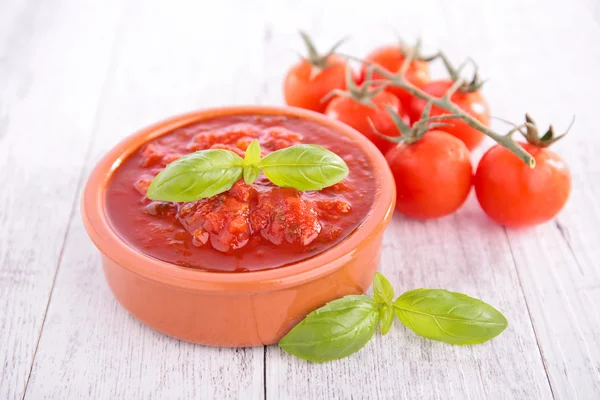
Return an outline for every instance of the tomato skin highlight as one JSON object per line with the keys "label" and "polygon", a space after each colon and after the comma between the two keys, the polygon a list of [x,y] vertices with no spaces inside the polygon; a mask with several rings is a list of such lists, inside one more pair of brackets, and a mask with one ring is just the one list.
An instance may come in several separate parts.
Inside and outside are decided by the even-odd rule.
{"label": "tomato skin highlight", "polygon": [[[406,57],[404,53],[400,47],[396,45],[388,45],[377,48],[364,58],[365,60],[379,65],[391,73],[397,73],[400,69]],[[406,79],[419,88],[423,87],[429,80],[429,67],[427,62],[418,60],[414,60],[410,64],[406,74]],[[412,101],[413,96],[404,89],[391,86],[385,89],[395,95],[406,110]],[[369,64],[363,64],[359,78],[360,82],[364,81],[367,69]],[[372,79],[384,79],[380,74],[374,73]],[[411,117],[412,122],[416,120]]]}
{"label": "tomato skin highlight", "polygon": [[390,105],[403,119],[406,123],[410,122],[407,114],[403,112],[399,100],[393,95],[384,91],[379,93],[370,99],[375,104],[376,108],[372,108],[353,99],[342,96],[335,97],[329,104],[325,112],[327,116],[345,123],[360,132],[366,137],[384,154],[390,149],[395,146],[395,144],[377,135],[373,130],[368,121],[370,118],[378,132],[384,135],[394,137],[400,136],[400,133],[392,118],[385,107]]}
{"label": "tomato skin highlight", "polygon": [[440,217],[450,214],[460,208],[467,198],[471,189],[473,171],[470,159],[470,154],[464,143],[447,133],[437,130],[428,131],[419,141],[412,144],[399,144],[387,153],[386,157],[396,183],[397,195],[396,209],[401,213],[409,217],[417,219],[428,219]]}
{"label": "tomato skin highlight", "polygon": [[285,77],[283,89],[285,102],[289,105],[323,113],[328,103],[321,100],[334,89],[346,90],[345,70],[347,63],[342,59],[334,55],[328,58],[327,67],[311,78],[312,66],[309,62],[303,59],[289,69]]}
{"label": "tomato skin highlight", "polygon": [[494,146],[485,153],[478,166],[474,181],[475,189],[478,201],[485,213],[492,219],[500,224],[511,227],[525,227],[540,224],[554,218],[567,202],[571,191],[571,177],[569,169],[565,161],[552,151],[545,148],[540,148],[527,143],[519,143],[536,159],[536,167],[532,169],[510,151],[498,145]]}
{"label": "tomato skin highlight", "polygon": [[[451,100],[460,108],[468,114],[480,121],[484,125],[489,126],[490,116],[490,109],[488,103],[479,91],[467,93],[458,91],[451,96]],[[485,136],[483,133],[468,125],[465,121],[458,119],[443,120],[444,123],[452,124],[452,126],[438,128],[458,138],[464,142],[470,151],[476,148],[483,140]],[[453,83],[451,80],[441,80],[427,83],[421,89],[431,95],[440,98],[449,90]],[[413,97],[408,110],[411,120],[414,121],[418,120],[424,109],[427,103],[424,99]],[[438,107],[433,106],[431,110],[431,116],[437,116],[451,113]]]}

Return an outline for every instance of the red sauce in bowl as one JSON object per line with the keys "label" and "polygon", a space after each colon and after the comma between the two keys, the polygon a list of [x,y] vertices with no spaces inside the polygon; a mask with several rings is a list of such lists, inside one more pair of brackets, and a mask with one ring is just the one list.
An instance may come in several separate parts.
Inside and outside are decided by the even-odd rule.
{"label": "red sauce in bowl", "polygon": [[[235,116],[217,118],[180,128],[145,144],[122,163],[114,173],[107,187],[105,198],[106,211],[112,226],[122,239],[137,250],[161,260],[181,266],[210,271],[231,272],[255,271],[276,268],[305,259],[327,250],[347,237],[362,221],[370,211],[375,193],[375,178],[368,160],[352,140],[316,123],[296,118],[269,116]],[[210,198],[188,203],[175,203],[151,201],[145,195],[150,182],[167,164],[190,152],[212,148],[219,148],[235,151],[242,156],[250,142],[258,138],[264,156],[270,152],[301,143],[319,144],[341,156],[349,167],[349,175],[344,181],[320,191],[301,192],[291,188],[280,188],[269,182],[262,174],[253,185],[247,185],[241,179],[228,191]]]}

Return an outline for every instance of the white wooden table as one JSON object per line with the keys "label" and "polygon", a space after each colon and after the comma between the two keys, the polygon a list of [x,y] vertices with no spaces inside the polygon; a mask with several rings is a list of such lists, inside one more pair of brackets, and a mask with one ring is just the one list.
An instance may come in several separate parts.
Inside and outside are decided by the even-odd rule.
{"label": "white wooden table", "polygon": [[[0,0],[0,399],[108,399],[238,399],[360,399],[371,398],[398,399],[599,399],[600,393],[600,130],[598,126],[600,91],[600,7],[596,0],[410,1],[293,1],[103,0]],[[410,39],[422,35],[427,49],[443,48],[457,61],[470,54],[479,62],[484,76],[491,78],[484,89],[495,115],[519,121],[528,110],[544,125],[550,122],[564,128],[574,113],[578,118],[569,138],[554,148],[571,164],[574,183],[572,198],[557,220],[533,229],[517,231],[500,228],[485,217],[473,197],[456,215],[423,223],[396,216],[386,234],[381,268],[399,291],[420,287],[441,287],[477,296],[502,310],[511,324],[504,334],[483,346],[456,347],[418,338],[398,323],[388,336],[377,335],[361,352],[344,360],[316,365],[290,357],[275,346],[241,349],[217,349],[184,343],[157,333],[139,323],[118,305],[104,281],[96,250],[84,232],[79,214],[79,199],[83,183],[98,158],[124,136],[158,119],[193,109],[231,104],[282,104],[281,83],[286,69],[303,49],[296,33],[300,27],[311,33],[323,49],[344,35],[352,35],[344,51],[361,56],[378,44],[393,41],[395,29]]]}

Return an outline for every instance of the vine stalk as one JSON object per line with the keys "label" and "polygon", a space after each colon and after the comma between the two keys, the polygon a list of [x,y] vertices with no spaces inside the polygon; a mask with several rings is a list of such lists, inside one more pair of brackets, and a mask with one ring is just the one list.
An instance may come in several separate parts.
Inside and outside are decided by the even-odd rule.
{"label": "vine stalk", "polygon": [[367,64],[372,71],[385,79],[372,81],[372,82],[402,88],[414,96],[424,100],[455,115],[448,116],[448,119],[457,118],[462,120],[470,126],[480,131],[516,155],[531,168],[535,168],[535,159],[520,145],[512,137],[513,131],[503,135],[493,131],[478,120],[468,114],[451,101],[451,97],[465,82],[462,78],[456,79],[453,85],[443,97],[439,98],[430,95],[417,87],[411,83],[405,78],[405,74],[414,56],[414,52],[410,51],[407,55],[398,73],[392,73],[374,63],[367,62],[356,57],[338,53],[338,55]]}

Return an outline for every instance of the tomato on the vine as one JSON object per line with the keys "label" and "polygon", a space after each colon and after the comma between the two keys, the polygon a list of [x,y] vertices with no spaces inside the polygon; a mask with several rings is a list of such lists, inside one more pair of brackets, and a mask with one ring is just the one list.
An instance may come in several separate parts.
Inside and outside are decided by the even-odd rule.
{"label": "tomato on the vine", "polygon": [[431,105],[427,105],[421,115],[419,120],[413,123],[412,127],[405,123],[397,114],[393,114],[395,123],[403,136],[389,139],[398,144],[385,154],[395,181],[397,194],[396,209],[401,213],[415,219],[427,219],[440,217],[456,211],[466,200],[472,185],[472,168],[469,151],[462,141],[438,129],[443,124],[430,118]]}
{"label": "tomato on the vine", "polygon": [[[476,119],[486,126],[489,125],[490,113],[489,105],[479,90],[463,90],[459,88],[451,97],[451,101],[468,114]],[[470,151],[480,144],[484,138],[484,134],[461,119],[450,119],[443,122],[450,125],[440,129],[458,138],[463,141]],[[453,80],[439,80],[427,83],[421,89],[429,95],[440,98],[453,86]],[[428,101],[413,96],[408,111],[411,118],[417,118],[422,113]],[[438,107],[434,106],[431,111],[431,116],[437,116],[451,113]]]}
{"label": "tomato on the vine", "polygon": [[[391,73],[397,73],[400,69],[406,58],[406,47],[402,44],[398,45],[389,45],[380,47],[372,51],[365,59],[368,63],[362,64],[360,82],[364,81],[367,70],[370,64],[374,64],[378,65]],[[411,61],[406,72],[406,79],[417,87],[422,87],[425,83],[429,81],[429,69],[428,62],[420,58],[417,46],[416,50],[415,59]],[[408,92],[401,88],[389,86],[386,90],[396,95],[405,109],[409,106],[413,96]],[[373,73],[373,79],[384,79],[380,74]]]}
{"label": "tomato on the vine", "polygon": [[326,53],[320,56],[309,37],[305,34],[301,33],[302,38],[307,48],[308,56],[302,59],[290,68],[285,76],[283,90],[286,104],[319,112],[323,112],[327,106],[327,102],[322,99],[334,89],[346,90],[345,71],[347,67],[347,62],[333,53],[342,42],[341,40]]}
{"label": "tomato on the vine", "polygon": [[399,143],[385,155],[395,180],[397,193],[396,209],[401,213],[415,219],[428,219],[440,217],[450,214],[460,208],[467,198],[471,189],[472,181],[472,168],[469,151],[464,143],[448,133],[435,129],[427,132],[419,139],[413,143]]}
{"label": "tomato on the vine", "polygon": [[328,103],[321,100],[334,89],[346,89],[344,74],[347,62],[335,56],[330,56],[327,61],[327,66],[321,71],[312,76],[313,66],[307,60],[302,60],[290,69],[285,78],[284,83],[284,96],[285,100],[288,105],[307,109],[323,113]]}
{"label": "tomato on the vine", "polygon": [[[377,131],[386,136],[395,137],[399,136],[400,132],[388,111],[388,106],[402,116],[406,123],[410,123],[408,117],[403,111],[399,101],[395,96],[382,90],[370,98],[372,106],[351,97],[343,96],[338,96],[329,103],[324,113],[330,117],[345,123],[360,132],[376,145],[383,154],[395,145],[393,143],[377,135],[372,127],[374,126]],[[369,123],[369,119],[373,125]]]}
{"label": "tomato on the vine", "polygon": [[485,213],[493,220],[503,225],[513,227],[525,227],[542,223],[554,218],[567,202],[571,189],[571,176],[566,162],[558,155],[546,147],[559,139],[555,137],[552,128],[540,138],[534,125],[528,127],[527,143],[520,143],[523,148],[534,157],[536,164],[535,168],[531,168],[509,150],[497,144],[487,151],[481,159],[476,172],[474,183],[478,201]]}

